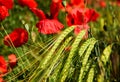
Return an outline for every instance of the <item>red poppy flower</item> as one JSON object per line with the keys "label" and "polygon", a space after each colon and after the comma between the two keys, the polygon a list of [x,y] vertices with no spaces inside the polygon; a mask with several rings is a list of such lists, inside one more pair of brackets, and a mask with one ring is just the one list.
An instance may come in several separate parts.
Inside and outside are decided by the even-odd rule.
{"label": "red poppy flower", "polygon": [[18,0],[18,3],[22,6],[26,6],[30,8],[36,8],[38,5],[35,0]]}
{"label": "red poppy flower", "polygon": [[0,75],[6,73],[7,71],[7,63],[2,55],[1,57],[0,55]]}
{"label": "red poppy flower", "polygon": [[83,9],[79,8],[75,8],[70,11],[72,12],[68,12],[67,18],[67,22],[69,26],[74,25],[81,25],[87,23],[91,21],[96,21],[99,16],[99,14],[95,11],[92,9]]}
{"label": "red poppy flower", "polygon": [[24,44],[28,41],[28,33],[25,29],[21,28],[15,28],[17,29],[13,30],[13,32],[12,32],[8,35],[4,37],[4,44],[8,46],[12,46],[19,47]]}
{"label": "red poppy flower", "polygon": [[39,32],[45,34],[52,34],[57,33],[64,27],[63,24],[62,24],[57,20],[53,19],[49,20],[51,19],[45,19],[40,21],[36,24],[36,25],[38,29]]}
{"label": "red poppy flower", "polygon": [[68,12],[67,19],[67,23],[69,26],[74,25],[80,25],[84,23],[84,14],[83,16],[84,10],[83,9],[75,8],[70,11],[72,12]]}
{"label": "red poppy flower", "polygon": [[10,67],[12,68],[16,65],[17,61],[17,59],[15,54],[10,54],[8,57]]}
{"label": "red poppy flower", "polygon": [[0,5],[2,5],[9,9],[12,9],[14,4],[14,1],[12,0],[0,0]]}
{"label": "red poppy flower", "polygon": [[8,9],[4,6],[0,6],[0,21],[4,20],[8,15],[9,17]]}
{"label": "red poppy flower", "polygon": [[66,10],[65,8],[66,12],[71,12],[73,9],[77,8],[84,9],[85,7],[84,0],[70,0],[70,3],[66,3]]}
{"label": "red poppy flower", "polygon": [[106,2],[102,0],[99,2],[99,3],[102,8],[105,8],[106,6]]}
{"label": "red poppy flower", "polygon": [[81,30],[85,29],[83,30],[87,30],[86,33],[85,37],[84,38],[88,37],[88,32],[87,32],[89,28],[90,27],[86,24],[91,21],[96,21],[99,16],[100,15],[96,12],[94,11],[96,10],[90,9],[77,8],[73,8],[72,10],[68,12],[67,18],[67,22],[68,26],[75,25],[77,25],[74,31],[75,34],[78,34]]}
{"label": "red poppy flower", "polygon": [[48,19],[47,17],[42,10],[35,8],[31,8],[32,12],[41,20],[35,25],[38,27],[38,31],[43,34],[52,34],[57,33],[64,27],[63,24],[62,24],[57,20],[53,18],[54,19],[50,19],[50,16]]}
{"label": "red poppy flower", "polygon": [[4,82],[3,78],[0,77],[0,82]]}

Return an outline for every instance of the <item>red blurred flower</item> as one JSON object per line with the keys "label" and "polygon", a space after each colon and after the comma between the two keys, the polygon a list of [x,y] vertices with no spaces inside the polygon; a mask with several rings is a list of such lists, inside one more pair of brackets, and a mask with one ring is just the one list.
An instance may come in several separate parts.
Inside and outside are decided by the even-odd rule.
{"label": "red blurred flower", "polygon": [[77,8],[84,9],[85,7],[84,0],[70,0],[70,3],[66,3],[66,12],[70,12],[74,9]]}
{"label": "red blurred flower", "polygon": [[84,19],[86,23],[91,22],[89,21],[93,21],[93,22],[97,20],[99,16],[99,14],[93,9],[86,9],[85,13],[84,14]]}
{"label": "red blurred flower", "polygon": [[102,8],[105,8],[106,6],[106,2],[102,0],[99,2],[99,3]]}
{"label": "red blurred flower", "polygon": [[83,37],[86,38],[88,37],[88,31],[89,27],[87,23],[91,21],[96,21],[99,16],[99,14],[93,9],[89,9],[85,8],[84,0],[70,0],[70,3],[67,4],[66,9],[66,10],[68,13],[66,18],[68,26],[74,25],[77,27],[74,29],[74,33],[77,34],[82,30],[86,30],[86,35]]}
{"label": "red blurred flower", "polygon": [[120,0],[118,0],[116,1],[118,6],[120,6]]}
{"label": "red blurred flower", "polygon": [[80,25],[85,24],[91,21],[96,21],[99,16],[99,15],[95,10],[91,9],[86,9],[74,8],[74,10],[73,8],[71,12],[68,12],[67,18],[67,22],[69,26],[74,25]]}
{"label": "red blurred flower", "polygon": [[8,9],[4,6],[0,6],[0,21],[4,20],[8,15],[9,17]]}
{"label": "red blurred flower", "polygon": [[0,75],[6,73],[7,71],[7,63],[2,55],[1,57],[0,55]]}
{"label": "red blurred flower", "polygon": [[12,46],[19,47],[24,44],[28,41],[28,33],[25,29],[21,28],[15,28],[17,29],[13,30],[13,32],[12,32],[8,35],[4,37],[4,44],[8,46]]}
{"label": "red blurred flower", "polygon": [[51,19],[46,19],[39,21],[36,25],[38,29],[39,32],[45,34],[52,34],[60,32],[60,30],[64,27],[63,24],[62,24],[57,20],[53,19],[49,20]]}
{"label": "red blurred flower", "polygon": [[[66,20],[67,18],[67,22],[68,26],[75,25],[76,25],[76,27],[74,31],[75,34],[78,34],[82,29],[83,31],[83,29],[88,31],[89,27],[87,24],[88,22],[92,21],[96,21],[99,16],[99,15],[95,10],[91,9],[76,8],[74,8],[72,9],[72,10],[68,12],[67,16]],[[88,35],[87,31],[86,34],[84,38],[86,38]]]}
{"label": "red blurred flower", "polygon": [[3,78],[0,77],[0,82],[4,82]]}
{"label": "red blurred flower", "polygon": [[1,57],[0,55],[0,82],[4,82],[3,78],[2,78],[7,71],[8,71],[7,68],[7,63],[2,55]]}
{"label": "red blurred flower", "polygon": [[63,2],[61,1],[63,0],[52,0],[52,2],[59,3]]}
{"label": "red blurred flower", "polygon": [[10,54],[8,57],[10,67],[12,68],[16,65],[17,61],[17,58],[15,54]]}
{"label": "red blurred flower", "polygon": [[70,4],[74,7],[84,8],[85,7],[84,2],[84,0],[70,0]]}
{"label": "red blurred flower", "polygon": [[36,8],[38,5],[36,1],[34,0],[18,0],[18,3],[22,6],[27,6],[29,8]]}
{"label": "red blurred flower", "polygon": [[117,0],[117,2],[120,2],[120,0]]}
{"label": "red blurred flower", "polygon": [[0,5],[2,5],[9,9],[12,9],[14,4],[14,1],[12,0],[0,0]]}

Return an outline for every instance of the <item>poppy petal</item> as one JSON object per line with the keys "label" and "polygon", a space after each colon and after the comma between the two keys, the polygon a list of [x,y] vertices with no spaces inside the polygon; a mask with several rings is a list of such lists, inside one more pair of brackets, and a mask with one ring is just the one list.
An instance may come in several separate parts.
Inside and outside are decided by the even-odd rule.
{"label": "poppy petal", "polygon": [[43,34],[52,34],[57,33],[63,28],[64,28],[63,24],[62,24],[57,20],[53,19],[49,20],[51,19],[45,19],[41,21],[39,21],[36,25],[37,27],[39,32]]}
{"label": "poppy petal", "polygon": [[31,8],[31,11],[41,20],[46,18],[46,16],[43,11],[37,8]]}
{"label": "poppy petal", "polygon": [[35,0],[18,0],[18,3],[22,6],[27,6],[29,8],[36,8],[38,5]]}
{"label": "poppy petal", "polygon": [[50,8],[51,18],[57,19],[58,14],[60,9],[61,9],[63,8],[62,4],[62,0],[58,0],[60,1],[52,1],[51,6],[50,4]]}
{"label": "poppy petal", "polygon": [[84,16],[85,15],[84,17],[86,18],[84,19],[86,23],[92,21],[96,21],[98,19],[99,15],[94,9],[86,9]]}
{"label": "poppy petal", "polygon": [[67,23],[69,26],[74,25],[80,25],[84,23],[84,15],[83,14],[84,10],[79,8],[76,8],[72,9],[69,13],[68,11],[67,19]]}

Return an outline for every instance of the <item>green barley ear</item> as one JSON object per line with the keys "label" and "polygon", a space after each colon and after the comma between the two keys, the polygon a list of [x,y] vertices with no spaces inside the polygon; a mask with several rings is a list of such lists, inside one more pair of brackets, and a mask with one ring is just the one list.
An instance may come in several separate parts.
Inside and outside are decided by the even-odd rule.
{"label": "green barley ear", "polygon": [[94,75],[95,71],[95,66],[93,64],[89,71],[87,81],[85,82],[93,82]]}
{"label": "green barley ear", "polygon": [[99,66],[101,69],[100,74],[98,74],[97,79],[98,82],[100,82],[103,81],[101,82],[105,81],[105,77],[106,69],[109,69],[107,68],[106,67],[106,63],[111,61],[109,61],[109,60],[111,52],[112,52],[112,48],[113,44],[109,45],[103,50],[102,56],[101,54],[99,61],[98,59],[98,62]]}
{"label": "green barley ear", "polygon": [[[72,37],[70,37],[65,40],[65,42],[61,45],[58,51],[56,51],[56,53],[54,54],[55,56],[51,59],[51,65],[45,70],[45,72],[40,79],[41,82],[43,79],[47,79],[50,76],[50,74],[54,68],[55,66],[61,58],[62,56],[61,55],[62,55],[62,53],[64,53],[64,50],[70,42],[72,40]],[[56,55],[55,54],[56,54]]]}
{"label": "green barley ear", "polygon": [[107,65],[105,64],[109,61],[110,55],[112,51],[112,47],[113,45],[112,44],[108,46],[104,49],[102,56],[101,54],[101,58],[100,58],[104,65]]}
{"label": "green barley ear", "polygon": [[[53,45],[53,47],[50,49],[50,51],[48,51],[48,54],[46,54],[46,56],[41,60],[40,64],[39,64],[38,69],[39,71],[37,72],[37,74],[32,78],[35,79],[36,77],[38,77],[39,74],[41,74],[44,71],[44,69],[46,69],[47,68],[47,66],[50,66],[48,65],[50,63],[50,61],[52,59],[53,56],[55,56],[54,52],[55,53],[56,49],[58,49],[59,46],[60,46],[61,43],[71,31],[73,31],[75,27],[73,26],[67,28],[67,29],[65,29],[65,31],[64,31],[60,34],[60,36],[57,38],[57,40],[54,42],[55,44]],[[44,52],[43,53],[44,53]],[[54,55],[53,54],[54,54]]]}
{"label": "green barley ear", "polygon": [[72,30],[76,27],[72,26],[70,27],[68,27],[65,31],[64,30],[62,34],[61,32],[61,34],[56,41],[54,45],[50,51],[47,55],[43,60],[43,62],[42,60],[40,64],[41,68],[42,69],[43,69],[47,63],[48,63],[51,58],[51,57],[60,44],[67,35],[72,31],[74,31]]}
{"label": "green barley ear", "polygon": [[89,46],[91,43],[91,42],[95,40],[95,38],[91,38],[89,39],[83,43],[79,50],[79,53],[80,57],[84,54],[86,50]]}
{"label": "green barley ear", "polygon": [[78,78],[79,82],[83,82],[82,81],[84,77],[84,75],[83,77],[84,73],[88,60],[88,59],[90,55],[92,50],[93,50],[94,46],[97,41],[96,41],[94,38],[91,42],[84,55],[84,57],[82,61],[82,66],[80,70],[79,80]]}
{"label": "green barley ear", "polygon": [[86,31],[84,30],[80,32],[77,36],[74,42],[73,42],[71,50],[69,55],[66,61],[61,73],[60,78],[60,82],[64,82],[68,74],[68,72],[72,59],[75,54],[75,52],[77,49],[80,42],[84,36]]}

